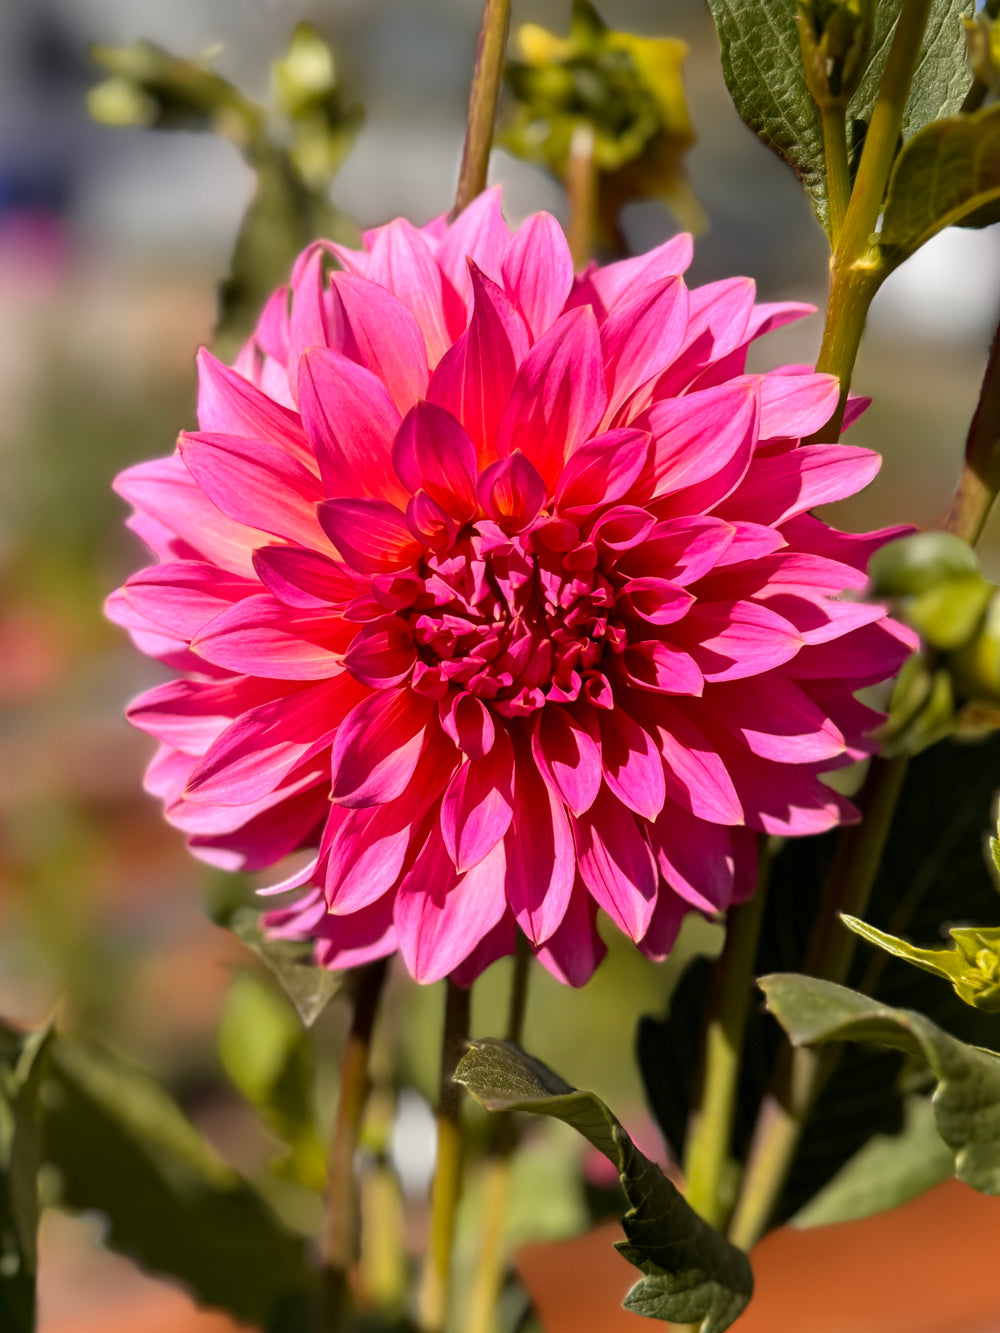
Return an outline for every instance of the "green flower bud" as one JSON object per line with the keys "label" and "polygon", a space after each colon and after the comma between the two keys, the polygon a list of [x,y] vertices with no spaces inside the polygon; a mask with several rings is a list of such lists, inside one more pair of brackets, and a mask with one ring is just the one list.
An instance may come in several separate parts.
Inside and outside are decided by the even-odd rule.
{"label": "green flower bud", "polygon": [[920,948],[847,915],[840,918],[853,932],[888,953],[949,981],[959,998],[969,1005],[987,1012],[1000,1012],[1000,927],[956,927],[948,931],[956,947],[933,949]]}
{"label": "green flower bud", "polygon": [[876,596],[893,597],[924,592],[947,579],[979,572],[979,562],[971,546],[958,537],[946,532],[928,531],[900,538],[888,543],[877,552],[870,562],[869,573]]}
{"label": "green flower bud", "polygon": [[856,90],[867,67],[874,22],[874,0],[798,0],[798,21],[800,42],[807,84],[814,99],[821,106],[846,106]]}

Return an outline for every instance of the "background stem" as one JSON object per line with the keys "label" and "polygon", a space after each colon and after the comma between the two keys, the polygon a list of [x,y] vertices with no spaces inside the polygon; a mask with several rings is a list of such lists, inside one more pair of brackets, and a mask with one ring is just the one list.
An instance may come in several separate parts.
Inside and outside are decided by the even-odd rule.
{"label": "background stem", "polygon": [[447,1322],[452,1254],[458,1205],[462,1186],[461,1090],[452,1077],[469,1035],[470,992],[448,979],[446,983],[445,1009],[442,1042],[440,1094],[437,1115],[437,1155],[431,1194],[431,1216],[429,1246],[418,1303],[418,1324],[423,1333],[443,1333]]}
{"label": "background stem", "polygon": [[354,1169],[354,1163],[364,1111],[370,1090],[369,1055],[373,1027],[386,972],[386,960],[381,960],[361,970],[358,977],[351,1023],[341,1058],[337,1111],[329,1154],[323,1230],[320,1241],[325,1311],[325,1325],[332,1333],[341,1327],[343,1309],[347,1298],[347,1274],[359,1256],[360,1224],[359,1191]]}
{"label": "background stem", "polygon": [[590,260],[593,254],[597,196],[597,171],[594,157],[595,133],[591,123],[581,122],[572,133],[565,180],[569,204],[569,220],[567,238],[575,270],[580,271]]}
{"label": "background stem", "polygon": [[730,910],[724,949],[714,966],[703,1045],[703,1068],[689,1132],[685,1164],[686,1201],[713,1226],[722,1227],[729,1209],[723,1190],[725,1168],[729,1160],[736,1106],[736,1092],[749,1005],[753,1002],[752,977],[766,895],[766,867],[763,859],[757,891],[748,901]]}
{"label": "background stem", "polygon": [[967,436],[963,468],[956,491],[943,522],[944,527],[972,544],[980,537],[1000,487],[1000,325],[998,325],[991,348],[977,406]]}
{"label": "background stem", "polygon": [[820,107],[824,141],[831,248],[836,251],[851,196],[851,188],[846,129],[846,108],[841,104],[828,103]]}
{"label": "background stem", "polygon": [[505,51],[510,20],[510,0],[486,0],[478,43],[467,117],[467,129],[455,203],[452,216],[459,214],[485,189],[497,107],[502,78]]}

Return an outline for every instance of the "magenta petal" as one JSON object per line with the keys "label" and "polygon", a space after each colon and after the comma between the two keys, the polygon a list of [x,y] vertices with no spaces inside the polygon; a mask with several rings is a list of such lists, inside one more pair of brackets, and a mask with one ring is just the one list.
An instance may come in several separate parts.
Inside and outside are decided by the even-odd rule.
{"label": "magenta petal", "polygon": [[502,258],[511,240],[511,234],[502,217],[499,187],[493,187],[482,192],[449,225],[436,250],[436,261],[445,278],[464,303],[468,304],[472,296],[472,285],[470,279],[469,260],[494,283],[501,283]]}
{"label": "magenta petal", "polygon": [[673,624],[684,616],[695,602],[694,595],[665,578],[645,576],[628,580],[621,588],[620,599],[626,599],[628,605],[635,615],[652,625],[664,625]]}
{"label": "magenta petal", "polygon": [[545,484],[532,464],[521,453],[515,453],[487,467],[480,476],[478,484],[479,500],[487,517],[495,521],[507,532],[518,532],[528,526],[538,514],[545,500]]}
{"label": "magenta petal", "polygon": [[253,557],[254,569],[267,589],[288,606],[308,610],[341,605],[357,596],[360,590],[358,576],[355,571],[317,551],[285,545],[269,545],[255,551]]}
{"label": "magenta petal", "polygon": [[845,738],[828,716],[790,679],[773,674],[745,682],[734,682],[712,690],[706,700],[716,721],[741,737],[752,753],[778,762],[798,764],[836,759],[845,752]]}
{"label": "magenta petal", "polygon": [[812,445],[774,456],[757,459],[737,490],[726,499],[722,514],[750,518],[756,522],[775,526],[810,509],[855,494],[870,482],[877,472],[881,462],[879,455],[869,450],[839,444],[835,445]]}
{"label": "magenta petal", "polygon": [[467,328],[442,358],[431,379],[427,391],[427,399],[451,413],[471,438],[481,462],[487,462],[496,457],[497,428],[519,365],[527,352],[528,339],[523,320],[504,291],[473,267],[472,282],[474,297],[473,313]]}
{"label": "magenta petal", "polygon": [[350,807],[382,804],[400,795],[412,776],[427,738],[427,730],[433,710],[432,702],[404,688],[376,691],[353,708],[338,728],[332,751],[332,800]]}
{"label": "magenta petal", "polygon": [[638,256],[593,269],[578,280],[582,286],[590,284],[606,311],[610,312],[623,300],[668,277],[681,275],[690,265],[693,254],[693,244],[690,235],[680,234],[650,251]]}
{"label": "magenta petal", "polygon": [[664,772],[668,798],[701,819],[724,825],[741,825],[744,821],[742,805],[719,750],[696,724],[673,705],[660,700],[657,711],[656,732],[664,762]]}
{"label": "magenta petal", "polygon": [[592,309],[585,306],[563,315],[534,345],[519,369],[497,431],[497,451],[502,457],[519,450],[536,466],[550,493],[554,492],[566,457],[595,431],[604,414],[607,398],[600,338]]}
{"label": "magenta petal", "polygon": [[189,640],[209,621],[239,600],[260,590],[254,581],[227,574],[208,562],[180,561],[164,563],[142,571],[128,579],[122,590],[126,601],[141,617],[183,640]]}
{"label": "magenta petal", "polygon": [[532,755],[545,781],[566,804],[574,815],[580,815],[593,804],[601,785],[601,756],[599,738],[595,724],[588,728],[567,710],[556,705],[550,705],[539,712],[531,737]]}
{"label": "magenta petal", "polygon": [[606,953],[606,947],[596,928],[596,905],[581,884],[573,890],[563,919],[556,931],[537,949],[538,960],[561,983],[580,988],[587,983]]}
{"label": "magenta petal", "polygon": [[704,676],[693,655],[671,644],[655,640],[645,640],[628,646],[623,656],[624,669],[629,681],[640,689],[672,694],[700,696],[704,688]]}
{"label": "magenta petal", "polygon": [[390,503],[376,499],[338,499],[323,502],[318,508],[318,516],[324,530],[348,564],[360,572],[369,573],[386,572],[405,568],[419,555],[421,548],[411,531],[403,514]]}
{"label": "magenta petal", "polygon": [[690,289],[688,295],[688,318],[683,347],[664,374],[657,380],[653,396],[659,398],[679,395],[705,367],[726,357],[743,343],[753,308],[755,284],[747,277],[723,280]]}
{"label": "magenta petal", "polygon": [[759,415],[759,393],[754,383],[745,382],[697,392],[653,404],[645,418],[654,437],[652,471],[654,496],[662,502],[659,507],[668,514],[687,515],[715,506],[736,488],[750,466]]}
{"label": "magenta petal", "polygon": [[650,446],[650,436],[645,432],[626,428],[611,431],[595,437],[575,450],[562,470],[555,493],[556,509],[563,516],[580,520],[600,506],[612,503],[624,497],[645,468]]}
{"label": "magenta petal", "polygon": [[376,375],[386,386],[398,410],[403,414],[425,393],[429,375],[424,341],[419,326],[410,311],[393,295],[372,282],[348,273],[335,273],[330,276],[333,318],[343,327],[343,336],[339,341],[345,354]]}
{"label": "magenta petal", "polygon": [[318,478],[276,445],[230,436],[181,433],[179,449],[185,464],[201,489],[221,511],[237,521],[259,530],[303,544],[327,548],[327,543],[316,518],[316,505],[324,496]]}
{"label": "magenta petal", "polygon": [[391,895],[386,895],[368,907],[348,916],[324,914],[316,928],[316,960],[319,965],[334,970],[339,970],[362,966],[395,953],[397,946],[396,932],[392,917],[393,904]]}
{"label": "magenta petal", "polygon": [[202,628],[192,643],[192,650],[207,661],[238,673],[291,680],[322,679],[340,672],[341,655],[357,632],[357,627],[328,612],[301,612],[291,610],[268,593],[245,598],[217,616]]}
{"label": "magenta petal", "polygon": [[330,745],[335,727],[364,694],[364,688],[346,673],[292,693],[244,713],[220,735],[191,774],[187,792],[193,799],[225,805],[246,804],[270,793],[304,760],[320,754]]}
{"label": "magenta petal", "polygon": [[800,439],[820,429],[829,419],[837,405],[839,394],[839,379],[835,376],[815,373],[783,374],[774,372],[763,376],[760,382],[761,400],[760,440],[769,440],[779,438]]}
{"label": "magenta petal", "polygon": [[198,377],[198,422],[202,432],[244,437],[257,440],[270,440],[281,443],[289,451],[307,460],[311,453],[299,415],[276,402],[235,371],[218,360],[203,347],[197,355]]}
{"label": "magenta petal", "polygon": [[630,299],[617,305],[599,328],[607,373],[608,402],[604,421],[609,425],[617,419],[624,425],[629,414],[621,411],[636,392],[649,381],[659,375],[681,346],[687,327],[688,299],[687,289],[681,277],[671,277],[641,291]]}
{"label": "magenta petal", "polygon": [[484,859],[462,876],[457,875],[438,829],[434,829],[410,872],[404,878],[395,896],[394,916],[401,953],[411,974],[420,982],[430,983],[448,975],[463,961],[502,918],[507,907],[504,889],[504,844],[500,841]]}
{"label": "magenta petal", "polygon": [[283,688],[271,681],[248,679],[229,679],[219,682],[182,680],[168,682],[142,694],[129,705],[127,716],[132,724],[187,755],[200,756],[235,718],[284,692]]}
{"label": "magenta petal", "polygon": [[505,288],[518,307],[531,332],[536,341],[555,321],[563,310],[573,282],[573,263],[563,230],[552,216],[546,213],[539,213],[528,219],[515,233],[504,253],[501,267]]}
{"label": "magenta petal", "polygon": [[766,606],[752,601],[739,601],[729,604],[697,603],[675,630],[679,642],[694,656],[707,681],[730,681],[758,675],[790,661],[803,648],[804,638],[792,623]]}
{"label": "magenta petal", "polygon": [[649,820],[655,819],[664,804],[666,791],[662,758],[652,737],[623,709],[619,707],[613,710],[600,712],[601,754],[604,780],[610,790],[625,806]]}
{"label": "magenta petal", "polygon": [[573,823],[580,874],[595,900],[619,927],[635,941],[646,933],[655,906],[657,890],[657,872],[649,845],[636,823],[636,816],[605,789],[587,813]]}
{"label": "magenta petal", "polygon": [[481,759],[488,753],[494,744],[496,729],[490,712],[477,696],[467,692],[459,692],[450,695],[439,704],[439,714],[442,728],[469,759]]}
{"label": "magenta petal", "polygon": [[451,342],[446,313],[448,290],[455,299],[454,290],[444,277],[426,239],[406,219],[398,219],[379,229],[372,243],[366,274],[367,278],[392,292],[413,315],[422,333],[430,366],[435,366]]}
{"label": "magenta petal", "polygon": [[455,772],[443,797],[441,808],[441,828],[446,848],[459,872],[463,872],[480,862],[505,835],[513,816],[513,752],[507,732],[501,727],[496,733],[494,746],[482,759],[465,761]]}
{"label": "magenta petal", "polygon": [[452,970],[450,979],[459,987],[469,988],[488,967],[501,958],[515,954],[517,947],[517,931],[513,916],[508,910],[499,921],[479,942],[468,956]]}
{"label": "magenta petal", "polygon": [[688,905],[665,885],[661,885],[657,902],[646,933],[637,944],[642,954],[655,961],[663,961],[671,952],[676,942],[683,919],[689,910]]}
{"label": "magenta petal", "polygon": [[525,747],[519,751],[515,779],[513,822],[505,840],[507,899],[520,927],[530,941],[536,945],[550,939],[560,926],[568,907],[576,872],[575,857],[570,823],[563,805],[533,769]]}
{"label": "magenta petal", "polygon": [[353,639],[344,656],[344,665],[362,683],[380,689],[401,683],[411,672],[416,660],[416,654],[409,625],[398,616],[388,616],[364,626]]}
{"label": "magenta petal", "polygon": [[452,517],[461,522],[471,519],[477,509],[476,482],[478,468],[475,446],[467,433],[451,413],[430,402],[420,402],[408,413],[397,434],[393,449],[393,462],[397,475],[411,493],[423,490]]}
{"label": "magenta petal", "polygon": [[299,401],[305,428],[315,450],[326,495],[332,498],[362,496],[405,502],[405,492],[397,480],[392,465],[392,443],[402,418],[381,380],[371,372],[338,352],[313,348],[302,356],[299,373]]}

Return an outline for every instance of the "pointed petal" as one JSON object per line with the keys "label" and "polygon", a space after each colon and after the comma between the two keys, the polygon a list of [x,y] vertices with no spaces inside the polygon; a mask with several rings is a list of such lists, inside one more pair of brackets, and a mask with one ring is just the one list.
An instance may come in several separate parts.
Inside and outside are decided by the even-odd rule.
{"label": "pointed petal", "polygon": [[647,930],[656,901],[657,887],[656,867],[648,843],[636,823],[635,815],[605,789],[588,812],[575,822],[574,830],[580,874],[595,900],[621,929],[634,940],[640,939]]}
{"label": "pointed petal", "polygon": [[429,376],[424,340],[417,322],[401,301],[377,284],[351,274],[341,272],[330,275],[333,318],[344,327],[344,335],[339,341],[346,355],[373,373],[386,387],[397,409],[403,414],[425,394]]}
{"label": "pointed petal", "polygon": [[540,963],[563,984],[579,988],[587,983],[606,953],[606,947],[596,928],[596,905],[581,883],[573,890],[563,919],[557,929],[536,951]]}
{"label": "pointed petal", "polygon": [[568,460],[560,475],[555,494],[556,508],[562,516],[577,519],[587,516],[599,507],[622,499],[645,468],[650,450],[651,438],[646,432],[626,428],[610,431],[595,437],[579,447]]}
{"label": "pointed petal", "polygon": [[816,374],[809,371],[804,373],[790,374],[772,373],[763,376],[760,382],[761,398],[761,415],[759,436],[762,441],[780,438],[800,439],[820,429],[829,419],[837,405],[839,397],[839,379],[834,375]]}
{"label": "pointed petal", "polygon": [[423,335],[429,366],[435,366],[450,344],[455,333],[449,332],[448,301],[450,296],[453,311],[462,307],[452,284],[445,279],[425,237],[405,219],[397,219],[387,226],[379,228],[371,246],[366,276],[395,295],[413,315]]}
{"label": "pointed petal", "polygon": [[620,301],[667,277],[680,275],[689,267],[693,254],[693,240],[688,234],[680,234],[642,255],[610,264],[587,272],[578,279],[578,284],[585,290],[588,283],[593,289],[607,313],[613,310]]}
{"label": "pointed petal", "polygon": [[810,509],[857,493],[871,481],[881,466],[880,456],[873,451],[846,445],[809,445],[776,456],[757,458],[737,490],[726,499],[720,511],[724,515],[750,518],[757,522],[775,526]]}
{"label": "pointed petal", "polygon": [[505,839],[506,859],[506,897],[521,929],[536,947],[554,934],[562,922],[568,906],[576,873],[575,856],[569,820],[562,804],[533,768],[526,749],[519,750],[515,778],[513,822]]}
{"label": "pointed petal", "polygon": [[515,453],[492,464],[482,472],[478,484],[479,501],[487,517],[495,521],[507,532],[521,531],[533,521],[544,503],[546,491],[544,482],[530,462],[521,453]]}
{"label": "pointed petal", "polygon": [[758,675],[790,661],[803,648],[804,638],[792,623],[768,607],[754,601],[737,601],[730,604],[699,601],[677,625],[674,635],[696,660],[707,682],[730,681]]}
{"label": "pointed petal", "polygon": [[540,711],[531,735],[532,755],[546,783],[565,803],[574,815],[580,815],[593,804],[601,785],[601,752],[596,723],[592,721],[589,729],[567,710],[556,705],[549,705]]}
{"label": "pointed petal", "polygon": [[501,266],[504,285],[528,325],[535,341],[555,322],[563,310],[573,282],[573,263],[563,230],[549,213],[539,213],[529,218],[514,235],[504,253]]}
{"label": "pointed petal", "polygon": [[339,606],[357,596],[360,590],[359,578],[355,571],[320,552],[288,545],[269,545],[255,550],[253,557],[254,569],[266,588],[288,606],[304,610],[317,610],[324,607]]}
{"label": "pointed petal", "polygon": [[183,640],[189,640],[209,621],[239,600],[259,591],[259,585],[251,580],[227,574],[208,562],[180,561],[164,563],[141,571],[127,580],[121,591],[126,601],[146,620]]}
{"label": "pointed petal", "polygon": [[493,186],[476,197],[451,224],[437,247],[436,260],[445,277],[467,306],[472,294],[467,260],[471,259],[477,268],[495,283],[500,283],[502,258],[511,239],[511,234],[502,216],[500,205],[500,189]]}
{"label": "pointed petal", "polygon": [[476,480],[478,468],[475,446],[467,433],[451,413],[430,402],[420,402],[408,413],[399,430],[393,448],[393,463],[397,474],[405,487],[413,494],[422,489],[447,513],[460,522],[469,520],[477,509]]}
{"label": "pointed petal", "polygon": [[617,707],[613,711],[600,711],[601,755],[604,780],[612,793],[629,809],[649,820],[655,819],[663,806],[666,792],[662,758],[654,740],[623,708]]}
{"label": "pointed petal", "polygon": [[608,403],[604,423],[627,424],[631,414],[621,411],[636,392],[662,372],[680,348],[687,329],[688,296],[686,287],[681,277],[671,277],[642,291],[617,306],[600,327],[600,335],[607,372]]}
{"label": "pointed petal", "polygon": [[457,769],[448,786],[441,804],[441,829],[446,847],[458,871],[463,872],[480,862],[505,835],[513,817],[513,751],[506,731],[501,727],[496,733],[495,742],[489,753],[477,760],[467,760]]}
{"label": "pointed petal", "polygon": [[427,731],[433,710],[432,702],[403,688],[376,691],[353,708],[338,727],[332,754],[332,800],[352,808],[388,802],[401,794],[412,776],[427,738]]}
{"label": "pointed petal", "polygon": [[713,507],[736,488],[751,464],[759,414],[759,391],[753,382],[740,382],[655,403],[645,416],[654,439],[652,466],[653,495],[659,499],[658,510],[683,517]]}
{"label": "pointed petal", "polygon": [[668,798],[699,818],[712,823],[738,825],[744,823],[743,812],[738,795],[718,749],[700,729],[674,705],[661,701],[658,706],[655,729],[664,762],[664,772]]}
{"label": "pointed petal", "polygon": [[348,564],[359,572],[372,574],[405,568],[420,554],[421,546],[413,535],[403,514],[390,503],[375,499],[339,499],[326,501],[318,506],[318,516],[324,530]]}
{"label": "pointed petal", "polygon": [[342,654],[357,633],[357,626],[328,612],[294,612],[268,593],[245,598],[217,616],[200,630],[192,642],[192,650],[206,661],[242,674],[289,680],[324,679],[340,672]]}
{"label": "pointed petal", "polygon": [[202,432],[276,441],[302,460],[311,459],[311,450],[298,414],[277,403],[235,371],[217,359],[203,347],[197,354],[198,380],[198,422]]}

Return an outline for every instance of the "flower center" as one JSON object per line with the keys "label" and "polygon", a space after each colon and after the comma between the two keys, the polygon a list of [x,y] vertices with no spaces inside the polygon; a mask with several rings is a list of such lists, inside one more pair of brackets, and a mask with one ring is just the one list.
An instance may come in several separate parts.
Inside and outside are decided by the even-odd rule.
{"label": "flower center", "polygon": [[582,695],[606,706],[611,688],[599,667],[607,645],[619,638],[609,618],[615,602],[615,590],[599,569],[597,551],[592,543],[581,543],[579,531],[571,522],[543,518],[529,530],[511,535],[487,520],[466,529],[448,550],[429,553],[418,568],[423,587],[406,614],[417,656],[412,687],[432,697],[442,697],[452,685],[474,694],[504,716],[525,716],[551,702],[568,702]]}

